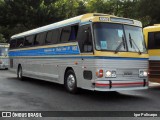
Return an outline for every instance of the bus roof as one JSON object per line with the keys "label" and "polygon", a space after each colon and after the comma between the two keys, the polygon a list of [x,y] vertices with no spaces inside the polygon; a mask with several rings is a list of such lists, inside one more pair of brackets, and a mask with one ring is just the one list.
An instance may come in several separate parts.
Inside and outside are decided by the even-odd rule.
{"label": "bus roof", "polygon": [[147,32],[152,31],[160,31],[160,24],[154,24],[153,26],[149,26],[144,28],[144,31],[146,32],[149,31]]}
{"label": "bus roof", "polygon": [[[114,22],[123,23],[121,22],[125,23],[128,19],[128,23],[132,21],[134,23],[131,25],[136,25],[136,23],[137,21],[138,25],[140,23],[141,24],[139,25],[136,26],[142,26],[141,23],[141,22],[139,22],[139,21],[126,18],[117,17],[113,15],[106,14],[100,13],[89,13],[75,17],[65,20],[58,22],[48,25],[41,27],[31,30],[18,34],[12,36],[11,39],[22,37],[27,36],[34,34],[37,34],[38,33],[47,31],[58,28],[70,25],[77,24],[93,22],[95,22],[92,20],[98,16],[99,17],[97,18],[101,17],[105,18],[109,17],[107,18],[111,17],[115,18],[120,19],[119,21],[115,20]],[[97,21],[97,22],[100,21],[99,18]]]}

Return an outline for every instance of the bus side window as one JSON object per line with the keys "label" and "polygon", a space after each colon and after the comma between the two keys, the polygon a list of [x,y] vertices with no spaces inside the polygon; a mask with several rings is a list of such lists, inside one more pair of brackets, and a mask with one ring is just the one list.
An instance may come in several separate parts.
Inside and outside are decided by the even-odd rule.
{"label": "bus side window", "polygon": [[59,39],[58,41],[60,33],[59,29],[55,29],[47,32],[47,36],[46,39],[45,44],[54,44],[58,43]]}
{"label": "bus side window", "polygon": [[44,44],[46,37],[46,32],[42,32],[44,33],[40,33],[36,35],[36,38],[34,42],[34,45],[44,45]]}
{"label": "bus side window", "polygon": [[12,49],[16,48],[16,39],[14,39],[10,41],[10,49]]}
{"label": "bus side window", "polygon": [[69,39],[69,41],[75,41],[77,36],[78,30],[78,25],[74,25],[76,26],[71,26],[71,31]]}
{"label": "bus side window", "polygon": [[149,49],[153,49],[155,45],[154,37],[154,33],[153,32],[149,32],[148,35],[148,47]]}
{"label": "bus side window", "polygon": [[160,48],[160,32],[156,32],[154,36],[155,38],[155,44],[157,48]]}
{"label": "bus side window", "polygon": [[148,35],[148,48],[151,49],[159,49],[160,47],[160,32],[149,32]]}
{"label": "bus side window", "polygon": [[89,25],[84,25],[86,26],[81,26],[78,33],[77,39],[79,44],[80,50],[82,53],[91,52],[93,52],[93,45],[92,40],[91,29]]}
{"label": "bus side window", "polygon": [[68,42],[69,40],[71,30],[71,26],[67,26],[69,27],[64,27],[62,30],[60,40],[60,42],[64,43],[62,42]]}
{"label": "bus side window", "polygon": [[17,40],[17,48],[19,48],[23,47],[24,43],[24,38],[20,38],[18,39]]}
{"label": "bus side window", "polygon": [[33,44],[33,43],[35,36],[33,35],[29,36],[28,35],[25,39],[24,44],[24,46],[32,46]]}

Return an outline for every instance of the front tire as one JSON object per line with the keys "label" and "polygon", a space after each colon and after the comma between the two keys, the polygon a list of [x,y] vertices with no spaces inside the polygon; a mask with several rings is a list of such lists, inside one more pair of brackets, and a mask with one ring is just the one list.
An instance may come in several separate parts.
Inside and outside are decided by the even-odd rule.
{"label": "front tire", "polygon": [[17,72],[17,77],[19,80],[23,80],[22,69],[21,65],[20,67],[19,65]]}
{"label": "front tire", "polygon": [[77,93],[78,89],[77,88],[77,82],[75,74],[73,70],[68,70],[65,76],[65,81],[64,85],[65,83],[65,88],[66,88],[68,92],[73,93],[75,93],[73,94]]}

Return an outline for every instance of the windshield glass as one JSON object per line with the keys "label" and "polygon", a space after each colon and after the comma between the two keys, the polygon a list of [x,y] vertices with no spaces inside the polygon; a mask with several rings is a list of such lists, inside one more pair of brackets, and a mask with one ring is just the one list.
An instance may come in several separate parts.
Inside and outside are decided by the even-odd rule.
{"label": "windshield glass", "polygon": [[146,49],[143,36],[142,28],[138,27],[131,26],[125,25],[124,26],[125,31],[127,42],[128,50],[134,52],[138,52],[140,49],[140,52],[146,52]]}
{"label": "windshield glass", "polygon": [[[121,43],[122,41],[123,43],[124,34],[123,30],[123,26],[119,24],[115,24],[101,23],[96,23],[94,26],[94,32],[95,38],[96,42],[95,40],[96,49],[99,50],[108,50],[113,51],[117,49],[117,48]],[[124,46],[119,49],[121,51],[127,51],[124,48]]]}
{"label": "windshield glass", "polygon": [[[119,46],[121,47],[117,50],[120,51],[127,51],[126,47],[125,47],[127,43],[128,51],[135,52],[139,52],[140,49],[140,52],[146,52],[145,44],[144,41],[143,37],[142,28],[133,26],[119,24],[107,23],[95,23],[94,26],[95,44],[96,50],[103,50],[112,51],[116,51]],[[126,42],[124,44],[120,45],[122,42]],[[124,33],[125,31],[125,35]]]}
{"label": "windshield glass", "polygon": [[8,48],[6,48],[2,47],[1,49],[0,47],[0,56],[8,56]]}

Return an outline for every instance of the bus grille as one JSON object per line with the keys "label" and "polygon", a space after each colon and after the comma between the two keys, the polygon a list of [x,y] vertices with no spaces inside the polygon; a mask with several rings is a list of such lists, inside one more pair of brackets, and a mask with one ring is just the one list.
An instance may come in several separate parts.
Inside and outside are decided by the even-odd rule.
{"label": "bus grille", "polygon": [[149,73],[149,78],[159,78],[160,80],[160,61],[149,61],[149,71],[150,75]]}

